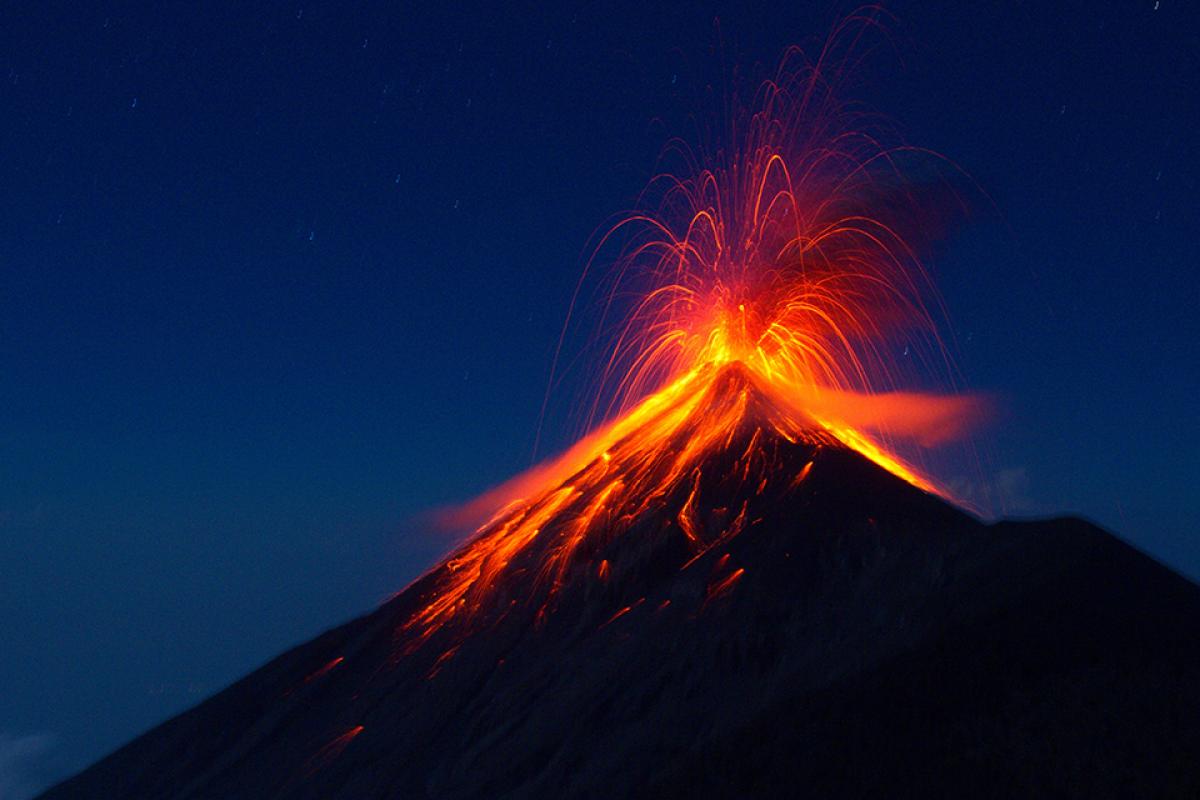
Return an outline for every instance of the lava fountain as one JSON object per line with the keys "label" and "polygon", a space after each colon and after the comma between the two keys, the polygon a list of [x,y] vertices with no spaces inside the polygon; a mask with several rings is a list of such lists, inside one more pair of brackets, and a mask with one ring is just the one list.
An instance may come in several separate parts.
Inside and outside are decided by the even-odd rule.
{"label": "lava fountain", "polygon": [[[895,441],[929,447],[962,435],[981,406],[976,398],[910,390],[915,373],[954,372],[939,330],[940,302],[909,231],[920,228],[919,186],[906,181],[901,164],[916,157],[937,158],[913,148],[883,144],[884,137],[864,124],[868,117],[838,101],[834,77],[843,74],[860,31],[848,21],[836,30],[814,61],[793,47],[743,110],[728,112],[716,149],[673,140],[663,160],[678,165],[653,177],[635,210],[604,230],[579,282],[565,329],[569,330],[587,281],[601,272],[597,330],[610,332],[589,420],[606,419],[567,451],[458,509],[460,516],[492,514],[471,539],[447,560],[434,589],[404,627],[410,653],[454,620],[470,620],[495,600],[496,588],[518,573],[526,583],[510,604],[528,604],[544,620],[570,573],[584,569],[605,580],[608,562],[597,558],[602,546],[627,534],[652,513],[669,521],[691,561],[752,525],[759,500],[791,491],[804,482],[813,458],[788,456],[829,447],[851,449],[925,492],[948,494],[893,449]],[[717,515],[700,489],[714,479],[725,485]],[[457,645],[448,643],[437,663],[453,655]],[[729,573],[729,587],[742,576]]]}

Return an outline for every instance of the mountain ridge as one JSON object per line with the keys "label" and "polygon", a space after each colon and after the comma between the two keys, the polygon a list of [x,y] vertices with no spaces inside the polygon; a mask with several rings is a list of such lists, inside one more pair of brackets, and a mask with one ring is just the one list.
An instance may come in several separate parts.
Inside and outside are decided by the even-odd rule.
{"label": "mountain ridge", "polygon": [[[709,405],[659,408],[626,436],[508,511],[379,609],[292,649],[203,703],[156,728],[43,795],[47,798],[385,798],[781,796],[961,796],[1161,794],[1200,788],[1200,784],[1200,588],[1094,526],[1077,520],[985,524],[822,433],[771,421],[744,373],[734,368],[705,383]],[[661,449],[647,450],[641,430],[654,431]],[[688,428],[704,419],[703,440]]]}

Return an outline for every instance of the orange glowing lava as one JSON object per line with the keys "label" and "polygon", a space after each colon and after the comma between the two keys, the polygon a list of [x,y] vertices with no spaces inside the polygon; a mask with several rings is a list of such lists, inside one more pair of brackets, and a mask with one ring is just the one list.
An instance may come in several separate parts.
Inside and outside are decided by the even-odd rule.
{"label": "orange glowing lava", "polygon": [[[639,211],[623,218],[603,235],[579,285],[613,246],[618,250],[602,282],[598,330],[613,331],[590,418],[608,418],[570,449],[458,510],[461,519],[492,513],[475,537],[445,562],[433,590],[405,626],[410,653],[454,618],[469,618],[483,607],[506,574],[521,570],[544,619],[574,564],[655,512],[665,512],[687,542],[691,562],[753,525],[753,498],[800,491],[813,463],[786,468],[776,444],[850,448],[923,491],[946,494],[894,449],[895,442],[928,447],[962,435],[980,406],[973,398],[908,390],[914,373],[952,372],[935,320],[936,294],[902,223],[915,215],[898,164],[914,150],[887,146],[836,98],[830,78],[843,28],[812,63],[793,48],[744,112],[730,114],[719,150],[704,150],[673,141],[667,152],[681,167],[653,178]],[[722,480],[737,482],[741,506],[713,510],[699,500],[700,487],[718,463]],[[711,601],[735,591],[746,571],[722,563],[708,593]],[[604,560],[590,570],[604,580],[610,569]],[[613,613],[610,623],[633,611],[628,605]]]}
{"label": "orange glowing lava", "polygon": [[362,733],[365,728],[361,725],[357,725],[344,732],[326,744],[315,754],[309,760],[306,766],[306,777],[310,778],[319,770],[324,768],[337,759],[355,738]]}

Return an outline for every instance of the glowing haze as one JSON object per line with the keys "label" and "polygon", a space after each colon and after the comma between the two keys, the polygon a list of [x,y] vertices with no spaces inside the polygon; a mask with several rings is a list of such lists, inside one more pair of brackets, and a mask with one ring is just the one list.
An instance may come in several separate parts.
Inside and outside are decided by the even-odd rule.
{"label": "glowing haze", "polygon": [[[895,449],[930,447],[961,437],[979,411],[979,400],[954,394],[931,394],[912,388],[933,379],[952,385],[953,369],[937,325],[939,301],[913,241],[922,237],[921,195],[900,170],[921,151],[884,143],[884,135],[868,126],[869,117],[839,102],[835,90],[867,25],[853,19],[839,28],[814,60],[793,48],[743,108],[731,97],[713,148],[672,140],[663,161],[673,165],[651,180],[636,211],[620,218],[601,235],[572,302],[568,331],[587,282],[599,274],[598,337],[607,344],[588,420],[606,419],[564,454],[532,469],[449,515],[458,522],[490,515],[476,537],[451,557],[434,593],[408,624],[414,649],[463,609],[479,609],[502,576],[536,547],[532,572],[543,614],[579,553],[620,535],[650,511],[663,507],[697,556],[735,535],[749,523],[750,497],[731,508],[719,531],[702,531],[696,491],[717,462],[751,495],[791,491],[803,482],[813,461],[778,457],[779,447],[849,447],[921,490],[946,495],[933,478],[923,474]],[[607,561],[593,567],[602,579]],[[741,576],[731,572],[726,590]]]}

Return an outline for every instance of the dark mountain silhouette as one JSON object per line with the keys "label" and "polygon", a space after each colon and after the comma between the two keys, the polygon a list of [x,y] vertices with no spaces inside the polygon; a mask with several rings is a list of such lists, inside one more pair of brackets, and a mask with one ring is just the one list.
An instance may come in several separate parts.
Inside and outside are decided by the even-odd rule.
{"label": "dark mountain silhouette", "polygon": [[[901,480],[821,431],[786,420],[745,371],[728,367],[705,381],[691,414],[658,433],[662,451],[647,455],[636,430],[569,481],[573,492],[537,501],[523,513],[538,521],[523,546],[474,562],[470,543],[379,609],[293,649],[205,702],[156,728],[45,794],[44,798],[164,798],[827,797],[1200,796],[1200,588],[1087,522],[1072,519],[987,525]],[[627,504],[589,515],[586,536],[563,549],[586,510],[605,507],[601,493],[616,469],[627,487],[653,486],[659,492],[632,512]],[[705,417],[723,413],[720,441],[689,452]],[[447,589],[466,568],[488,577],[459,595]],[[434,620],[427,609],[447,597],[454,608]]]}

